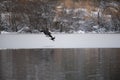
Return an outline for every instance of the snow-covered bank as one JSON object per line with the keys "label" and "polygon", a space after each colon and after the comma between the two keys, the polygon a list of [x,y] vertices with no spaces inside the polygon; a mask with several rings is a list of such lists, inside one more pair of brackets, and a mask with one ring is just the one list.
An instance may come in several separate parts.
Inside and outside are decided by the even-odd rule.
{"label": "snow-covered bank", "polygon": [[24,49],[35,48],[120,48],[120,34],[52,34],[56,37],[55,41],[50,40],[49,38],[42,34],[26,34],[22,35],[24,34],[10,35],[6,35],[2,34],[4,35],[0,35],[0,48],[3,49],[21,49],[26,48]]}

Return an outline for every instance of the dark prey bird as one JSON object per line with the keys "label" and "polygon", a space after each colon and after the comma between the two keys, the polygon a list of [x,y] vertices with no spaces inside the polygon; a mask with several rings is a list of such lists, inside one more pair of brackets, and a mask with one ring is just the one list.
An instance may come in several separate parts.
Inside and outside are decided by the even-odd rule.
{"label": "dark prey bird", "polygon": [[53,37],[48,29],[48,28],[44,29],[40,31],[42,32],[47,36],[51,37],[51,41],[52,39],[54,42],[55,37]]}

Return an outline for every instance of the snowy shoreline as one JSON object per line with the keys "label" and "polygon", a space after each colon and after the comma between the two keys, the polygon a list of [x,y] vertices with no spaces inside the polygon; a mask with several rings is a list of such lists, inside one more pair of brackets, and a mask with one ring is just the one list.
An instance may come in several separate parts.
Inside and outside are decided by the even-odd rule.
{"label": "snowy shoreline", "polygon": [[30,49],[43,48],[41,49],[48,48],[52,49],[55,48],[120,48],[120,34],[54,34],[52,35],[56,37],[55,41],[50,40],[50,38],[45,36],[44,34],[23,34],[25,35],[21,34],[17,35],[15,34],[11,34],[13,35],[0,35],[0,49]]}

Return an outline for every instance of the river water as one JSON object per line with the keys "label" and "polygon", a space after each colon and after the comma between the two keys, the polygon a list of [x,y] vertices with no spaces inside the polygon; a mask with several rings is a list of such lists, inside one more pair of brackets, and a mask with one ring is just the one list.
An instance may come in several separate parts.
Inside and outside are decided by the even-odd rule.
{"label": "river water", "polygon": [[23,49],[5,50],[0,50],[0,80],[120,80],[120,76],[119,78],[120,72],[120,49],[111,49],[91,48],[82,48],[78,49]]}

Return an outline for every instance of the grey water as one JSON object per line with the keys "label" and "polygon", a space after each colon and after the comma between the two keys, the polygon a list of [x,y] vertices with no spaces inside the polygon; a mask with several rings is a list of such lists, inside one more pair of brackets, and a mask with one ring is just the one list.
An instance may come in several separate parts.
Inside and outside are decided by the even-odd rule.
{"label": "grey water", "polygon": [[110,49],[104,48],[106,49],[98,48],[89,48],[91,49],[85,48],[81,48],[79,49],[20,49],[4,50],[0,50],[0,80],[120,80],[120,53],[120,49]]}

